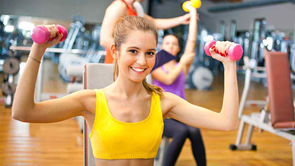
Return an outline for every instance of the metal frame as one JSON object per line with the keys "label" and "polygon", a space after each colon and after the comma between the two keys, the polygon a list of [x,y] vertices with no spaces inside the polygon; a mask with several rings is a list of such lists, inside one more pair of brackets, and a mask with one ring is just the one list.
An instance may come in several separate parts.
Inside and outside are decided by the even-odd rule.
{"label": "metal frame", "polygon": [[[244,107],[247,106],[251,106],[256,105],[254,106],[262,107],[267,104],[266,100],[246,100],[248,95],[251,83],[251,78],[266,78],[266,76],[265,67],[250,67],[249,65],[249,61],[248,57],[245,57],[244,59],[245,67],[244,65],[245,73],[245,82],[242,95],[240,102],[238,114],[239,115],[239,119],[241,119],[243,112]],[[295,80],[295,74],[290,73],[292,74],[290,76],[292,80]],[[263,71],[263,73],[259,73],[258,71]],[[246,58],[248,59],[245,59]]]}
{"label": "metal frame", "polygon": [[162,137],[162,140],[159,148],[158,153],[155,159],[154,160],[154,166],[163,166],[164,164],[164,160],[166,156],[166,153],[168,148],[169,142],[169,138],[165,137]]}
{"label": "metal frame", "polygon": [[260,78],[266,78],[266,74],[265,73],[259,74],[261,73],[252,73],[251,69],[250,68],[246,68],[245,73],[245,82],[243,91],[239,107],[239,118],[243,117],[242,116],[243,110],[245,106],[250,106],[254,105],[261,106],[265,105],[267,103],[263,100],[246,100],[249,92],[251,81],[251,77]]}
{"label": "metal frame", "polygon": [[[231,150],[256,150],[256,145],[251,144],[251,139],[253,134],[253,130],[255,126],[261,130],[264,130],[284,138],[290,140],[292,144],[292,150],[293,166],[295,166],[295,135],[294,128],[274,129],[272,126],[271,122],[271,118],[269,110],[269,99],[268,97],[266,101],[264,107],[261,111],[261,113],[253,113],[249,115],[242,115],[243,108],[245,104],[246,100],[246,97],[250,86],[251,76],[256,76],[251,74],[251,69],[247,66],[249,66],[249,59],[244,59],[246,68],[245,85],[239,109],[239,116],[241,119],[240,126],[238,131],[237,138],[235,144],[231,144],[230,147]],[[246,124],[249,124],[249,126],[246,138],[245,143],[242,144],[242,140],[245,127]],[[295,80],[294,79],[294,74],[290,74],[291,79]],[[266,78],[266,75],[261,75],[261,78]],[[261,69],[265,70],[264,68]],[[289,131],[292,130],[293,132]]]}
{"label": "metal frame", "polygon": [[[241,119],[240,125],[236,141],[237,142],[229,147],[233,150],[256,150],[256,145],[251,144],[251,140],[253,132],[254,127],[264,130],[284,138],[290,140],[292,145],[292,150],[293,166],[295,166],[295,137],[294,133],[288,131],[287,129],[283,130],[277,130],[272,127],[270,122],[269,113],[263,109],[260,113],[253,113],[250,115],[243,115]],[[248,132],[247,133],[246,140],[244,144],[242,144],[242,140],[245,127],[246,124],[249,124]]]}

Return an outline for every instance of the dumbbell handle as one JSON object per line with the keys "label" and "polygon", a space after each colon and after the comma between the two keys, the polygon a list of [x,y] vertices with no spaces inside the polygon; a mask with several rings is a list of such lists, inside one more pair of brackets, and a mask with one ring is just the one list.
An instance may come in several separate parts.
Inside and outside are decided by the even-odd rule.
{"label": "dumbbell handle", "polygon": [[[243,50],[241,45],[239,44],[235,44],[231,46],[230,47],[227,54],[232,61],[237,61],[241,58],[243,54]],[[216,41],[210,41],[205,44],[204,50],[206,54],[206,55],[211,56],[209,49],[213,47],[214,45],[215,47]],[[217,51],[218,54],[218,50],[215,51],[215,52]]]}
{"label": "dumbbell handle", "polygon": [[[42,44],[49,40],[50,40],[50,33],[48,29],[44,26],[36,26],[33,30],[32,35],[31,37],[34,42],[38,44]],[[67,36],[67,32],[66,28],[61,25],[58,25],[56,26],[59,32],[59,33],[63,34],[63,36],[61,40],[59,41],[61,42],[65,40]]]}

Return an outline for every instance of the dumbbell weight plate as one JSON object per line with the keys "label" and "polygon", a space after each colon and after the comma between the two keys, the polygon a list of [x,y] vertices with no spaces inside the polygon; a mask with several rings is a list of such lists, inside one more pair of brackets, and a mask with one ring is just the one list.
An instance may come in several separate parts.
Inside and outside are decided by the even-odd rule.
{"label": "dumbbell weight plate", "polygon": [[13,83],[3,82],[2,85],[2,91],[5,96],[14,94],[16,89],[16,85]]}
{"label": "dumbbell weight plate", "polygon": [[9,50],[7,54],[9,55],[7,56],[13,57],[17,56],[17,52],[14,50]]}
{"label": "dumbbell weight plate", "polygon": [[210,87],[212,85],[214,78],[212,73],[208,68],[202,67],[198,67],[194,72],[192,76],[192,81],[195,87],[200,90],[203,90]]}
{"label": "dumbbell weight plate", "polygon": [[19,69],[19,67],[20,63],[18,59],[14,58],[13,58],[7,57],[9,58],[6,58],[3,64],[3,72],[6,74],[11,74],[13,75],[18,73]]}
{"label": "dumbbell weight plate", "polygon": [[191,0],[191,5],[195,8],[197,9],[201,7],[201,0]]}
{"label": "dumbbell weight plate", "polygon": [[189,6],[191,6],[191,1],[185,1],[182,5],[182,7],[185,12],[189,12]]}

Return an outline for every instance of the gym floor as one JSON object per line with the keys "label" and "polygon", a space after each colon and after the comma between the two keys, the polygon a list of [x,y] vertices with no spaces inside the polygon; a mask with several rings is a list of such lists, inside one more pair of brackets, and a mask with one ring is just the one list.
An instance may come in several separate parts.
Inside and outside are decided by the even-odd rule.
{"label": "gym floor", "polygon": [[[83,165],[83,140],[81,132],[76,119],[72,119],[61,122],[50,124],[30,124],[17,121],[11,118],[11,109],[4,108],[4,105],[0,105],[0,166],[21,165],[40,165],[44,166],[55,165],[63,166],[64,165],[79,166]],[[289,141],[278,136],[265,132],[259,133],[256,127],[253,134],[252,142],[257,145],[257,151],[230,151],[228,146],[236,141],[237,131],[225,132],[215,131],[202,129],[202,135],[205,143],[208,166],[278,166],[288,166],[292,165],[292,153]],[[215,75],[212,91],[208,91],[186,90],[186,96],[188,101],[215,111],[219,112],[222,104],[223,84],[223,75]],[[43,92],[62,93],[66,93],[66,84],[60,80],[56,64],[52,64],[50,60],[46,60],[44,68],[44,85]],[[187,140],[179,158],[177,162],[177,166],[187,166],[196,165],[192,154],[189,140]],[[267,94],[267,90],[262,83],[252,82],[248,98],[252,100],[263,100]],[[239,73],[239,93],[241,97],[244,84],[244,75]],[[260,107],[247,107],[244,112],[246,114],[253,112],[259,112]]]}

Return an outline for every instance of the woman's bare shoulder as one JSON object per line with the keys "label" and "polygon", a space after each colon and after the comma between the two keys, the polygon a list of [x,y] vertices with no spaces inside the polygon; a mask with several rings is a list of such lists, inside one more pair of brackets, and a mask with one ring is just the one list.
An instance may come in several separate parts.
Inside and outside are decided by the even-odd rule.
{"label": "woman's bare shoulder", "polygon": [[181,98],[174,94],[169,92],[163,92],[163,97],[162,95],[160,99],[161,101],[161,106],[163,114],[164,116],[168,111],[169,113],[169,111]]}
{"label": "woman's bare shoulder", "polygon": [[81,90],[74,93],[72,93],[80,97],[95,97],[96,95],[96,90],[92,89],[84,89],[86,90]]}
{"label": "woman's bare shoulder", "polygon": [[88,89],[84,89],[86,90],[81,90],[74,93],[73,94],[77,100],[81,101],[86,109],[91,112],[95,110],[96,102],[96,90]]}

